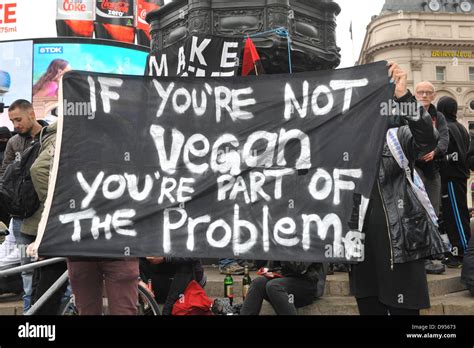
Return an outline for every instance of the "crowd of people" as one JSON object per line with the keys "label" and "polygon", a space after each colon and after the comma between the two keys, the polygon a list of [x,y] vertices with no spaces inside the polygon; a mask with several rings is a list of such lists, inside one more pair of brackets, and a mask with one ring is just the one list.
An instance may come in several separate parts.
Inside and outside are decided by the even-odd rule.
{"label": "crowd of people", "polygon": [[[356,300],[361,315],[418,315],[421,309],[430,307],[427,274],[439,274],[445,271],[445,267],[463,268],[462,278],[474,295],[474,245],[470,239],[470,215],[467,203],[467,182],[474,162],[469,133],[457,120],[457,103],[453,98],[443,97],[434,105],[436,98],[435,86],[427,81],[417,84],[413,92],[407,89],[407,73],[394,63],[390,63],[389,74],[395,86],[395,102],[417,104],[417,114],[389,115],[389,132],[385,142],[364,225],[365,243],[365,261],[348,267],[351,291]],[[108,301],[109,315],[136,315],[139,278],[151,280],[156,300],[164,305],[162,315],[171,315],[175,303],[194,279],[204,288],[206,277],[200,259],[181,259],[150,255],[143,259],[133,258],[112,259],[83,257],[68,258],[67,263],[57,263],[22,273],[24,312],[28,311],[31,307],[67,269],[70,283],[62,286],[35,314],[57,314],[62,299],[68,291],[74,294],[79,315],[101,315],[104,286]],[[40,149],[30,170],[31,178],[40,203],[33,215],[24,218],[4,213],[9,210],[0,204],[0,220],[6,224],[10,233],[1,247],[19,251],[22,266],[33,261],[35,241],[48,190],[49,175],[55,153],[56,123],[48,124],[36,118],[32,104],[25,100],[17,100],[9,106],[8,114],[16,132],[13,136],[7,128],[0,128],[0,184],[10,165],[20,160],[27,149],[39,141]],[[264,299],[271,303],[278,315],[297,315],[297,308],[308,305],[323,294],[329,264],[292,262],[280,262],[281,277],[271,278],[264,275],[253,280],[241,310],[241,315],[258,315]],[[229,258],[219,260],[221,273],[242,274],[247,261]],[[266,265],[266,261],[257,261],[252,264],[258,267]],[[417,195],[414,185],[430,199]],[[38,91],[45,90],[46,83],[39,83]],[[395,153],[394,146],[402,150]],[[66,61],[61,69],[67,69]],[[422,179],[424,187],[416,179]]]}

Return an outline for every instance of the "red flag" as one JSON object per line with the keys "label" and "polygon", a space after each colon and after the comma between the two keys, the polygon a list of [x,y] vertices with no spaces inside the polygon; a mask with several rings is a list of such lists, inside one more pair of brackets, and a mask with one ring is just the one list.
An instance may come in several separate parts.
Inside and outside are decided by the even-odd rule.
{"label": "red flag", "polygon": [[256,66],[261,65],[260,57],[253,42],[251,38],[247,38],[246,43],[244,48],[244,52],[242,66],[242,76],[247,76],[254,71],[257,76],[260,69]]}

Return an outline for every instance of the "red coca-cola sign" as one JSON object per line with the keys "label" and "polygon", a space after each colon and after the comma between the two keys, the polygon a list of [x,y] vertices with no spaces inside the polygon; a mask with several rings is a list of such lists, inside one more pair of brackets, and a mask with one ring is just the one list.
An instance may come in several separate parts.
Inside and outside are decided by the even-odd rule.
{"label": "red coca-cola sign", "polygon": [[128,2],[123,1],[115,2],[111,2],[108,0],[104,0],[101,5],[102,10],[116,11],[114,12],[128,13],[130,8],[130,3]]}
{"label": "red coca-cola sign", "polygon": [[149,25],[146,21],[146,17],[148,13],[159,8],[161,6],[157,3],[160,1],[154,1],[154,2],[147,0],[137,0],[136,5],[137,3],[137,8],[136,12],[137,14],[135,26],[139,29],[144,30],[147,34],[149,30]]}

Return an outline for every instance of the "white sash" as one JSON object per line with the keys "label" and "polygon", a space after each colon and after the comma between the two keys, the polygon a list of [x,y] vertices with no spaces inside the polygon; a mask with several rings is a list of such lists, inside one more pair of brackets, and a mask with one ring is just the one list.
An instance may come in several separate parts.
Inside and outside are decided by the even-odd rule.
{"label": "white sash", "polygon": [[424,208],[428,213],[433,223],[438,227],[438,219],[434,209],[430,200],[427,194],[425,187],[421,178],[414,167],[413,172],[413,180],[411,174],[411,170],[409,166],[409,162],[403,151],[397,135],[399,128],[392,128],[387,131],[387,137],[386,137],[388,146],[392,154],[399,165],[404,171],[407,179],[411,186],[415,194]]}

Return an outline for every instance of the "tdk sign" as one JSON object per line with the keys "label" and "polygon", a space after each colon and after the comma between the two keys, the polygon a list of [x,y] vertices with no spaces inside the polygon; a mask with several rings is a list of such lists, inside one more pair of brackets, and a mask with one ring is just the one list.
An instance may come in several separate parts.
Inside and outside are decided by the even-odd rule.
{"label": "tdk sign", "polygon": [[39,54],[62,54],[63,52],[63,47],[61,46],[50,46],[46,47],[40,47],[39,50]]}

